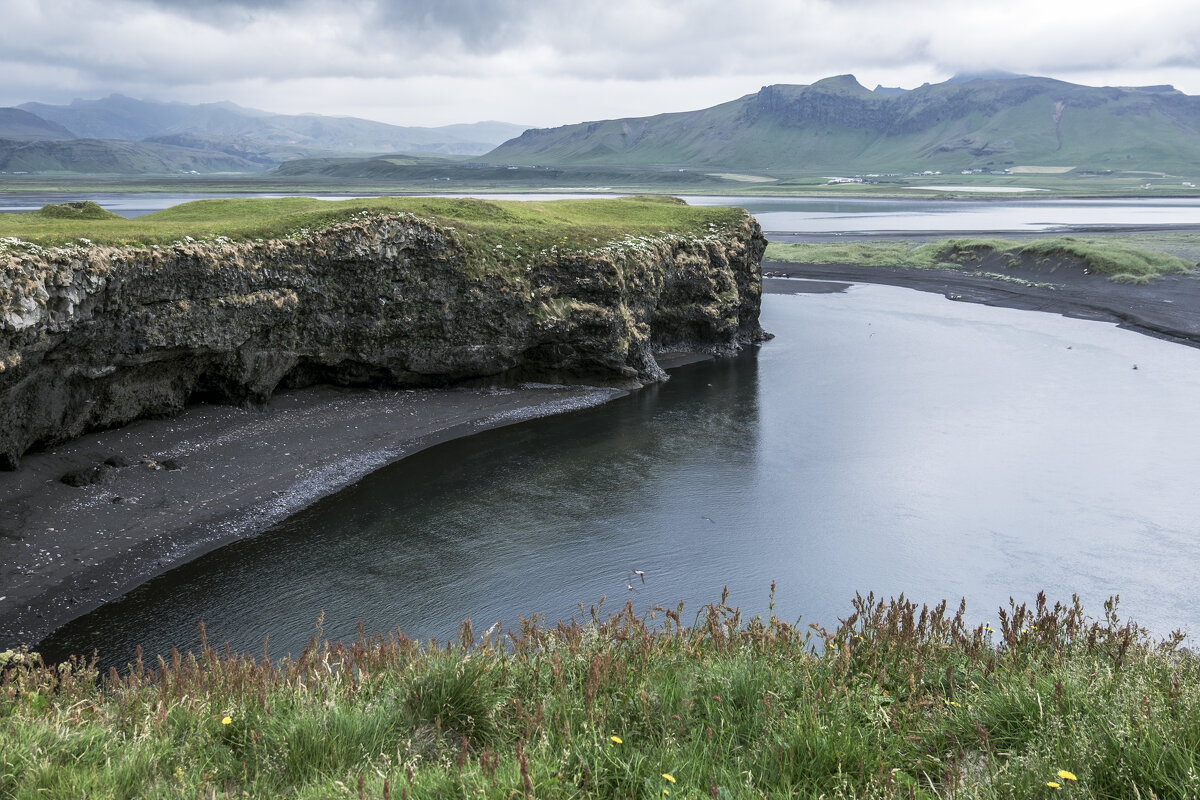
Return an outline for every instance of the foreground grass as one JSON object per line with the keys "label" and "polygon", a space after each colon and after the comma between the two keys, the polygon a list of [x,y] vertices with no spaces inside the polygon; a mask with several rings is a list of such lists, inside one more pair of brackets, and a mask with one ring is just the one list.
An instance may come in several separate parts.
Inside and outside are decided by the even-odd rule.
{"label": "foreground grass", "polygon": [[660,234],[703,235],[740,220],[744,212],[729,208],[693,207],[674,197],[640,196],[628,198],[545,201],[498,201],[454,198],[386,197],[331,201],[303,197],[211,199],[186,203],[130,220],[105,211],[94,203],[49,205],[39,211],[22,214],[0,214],[0,237],[12,237],[41,246],[76,244],[81,238],[96,244],[137,246],[170,245],[190,238],[201,241],[219,236],[235,241],[296,237],[365,215],[408,213],[437,222],[470,247],[541,249],[555,247],[591,249],[599,244],[632,236]]}
{"label": "foreground grass", "polygon": [[421,646],[400,636],[311,646],[295,660],[270,661],[204,649],[198,656],[171,657],[101,679],[83,662],[44,667],[34,656],[7,667],[0,682],[0,798],[246,797],[713,797],[1028,798],[1053,796],[1179,798],[1200,796],[1200,658],[1176,649],[1180,636],[1154,643],[1132,623],[1120,623],[1111,601],[1101,622],[1086,619],[1079,605],[1012,606],[992,625],[969,626],[963,610],[919,608],[902,598],[887,603],[859,597],[850,616],[834,629],[802,629],[774,618],[744,620],[723,602],[705,606],[690,625],[681,624],[680,609],[659,609],[639,618],[629,605],[616,615],[549,627],[524,620],[505,636],[493,629],[477,641],[468,621],[449,647]]}
{"label": "foreground grass", "polygon": [[998,263],[1001,268],[1010,268],[1022,264],[1071,260],[1080,263],[1092,272],[1105,275],[1116,281],[1142,283],[1156,276],[1171,274],[1187,274],[1195,271],[1195,264],[1179,255],[1105,238],[1056,237],[1023,241],[987,238],[961,238],[916,243],[893,241],[782,244],[770,243],[766,255],[768,259],[804,263],[845,264],[859,266],[884,266],[920,269],[943,269],[988,262]]}

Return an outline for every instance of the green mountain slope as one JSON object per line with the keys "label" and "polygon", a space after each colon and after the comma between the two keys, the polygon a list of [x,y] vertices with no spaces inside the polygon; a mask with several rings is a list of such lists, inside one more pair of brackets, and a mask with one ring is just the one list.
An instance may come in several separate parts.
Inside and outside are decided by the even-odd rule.
{"label": "green mountain slope", "polygon": [[0,108],[0,139],[47,140],[61,140],[74,138],[74,134],[59,124],[45,120],[33,114],[18,108]]}
{"label": "green mountain slope", "polygon": [[230,154],[162,144],[109,140],[75,139],[63,141],[20,141],[0,139],[0,173],[71,173],[101,175],[169,175],[183,173],[262,172],[266,165]]}
{"label": "green mountain slope", "polygon": [[1148,170],[1176,172],[1200,168],[1200,99],[1167,87],[1093,88],[1045,78],[1019,76],[955,80],[906,91],[887,89],[871,92],[847,74],[804,86],[776,85],[710,109],[531,130],[493,150],[486,158],[494,162],[548,165],[593,164],[704,168],[763,172],[782,176],[826,171],[895,172],[1049,166],[1094,170]]}

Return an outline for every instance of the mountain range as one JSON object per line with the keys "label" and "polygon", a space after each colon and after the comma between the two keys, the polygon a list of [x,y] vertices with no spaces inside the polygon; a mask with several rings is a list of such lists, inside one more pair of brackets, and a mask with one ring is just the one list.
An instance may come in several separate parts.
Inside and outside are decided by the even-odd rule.
{"label": "mountain range", "polygon": [[432,128],[401,127],[356,118],[273,114],[224,102],[196,105],[137,100],[119,95],[56,106],[34,103],[0,110],[0,171],[148,174],[273,171],[280,179],[318,178],[324,181],[376,181],[431,186],[438,180],[501,186],[664,185],[698,186],[715,181],[773,181],[833,174],[900,174],[949,171],[1083,173],[1150,172],[1193,175],[1200,171],[1200,99],[1167,86],[1089,87],[1047,78],[993,72],[962,76],[912,89],[880,86],[869,90],[848,74],[805,85],[774,85],[708,109],[532,129],[497,121]]}
{"label": "mountain range", "polygon": [[65,106],[29,102],[14,108],[0,108],[0,172],[162,173],[196,171],[262,172],[290,159],[315,156],[389,153],[426,153],[446,156],[482,154],[523,130],[522,126],[497,121],[436,127],[404,127],[350,117],[273,114],[225,102],[194,105],[141,100],[113,94],[100,100],[76,100]]}
{"label": "mountain range", "polygon": [[832,77],[807,85],[772,85],[738,99],[703,110],[583,123],[548,129],[531,129],[489,153],[487,160],[523,165],[610,165],[752,171],[775,176],[836,171],[887,173],[932,170],[994,169],[1021,166],[1084,170],[1196,171],[1200,164],[1200,97],[1186,95],[1170,86],[1120,87],[1087,87],[1048,78],[992,74],[961,77],[908,90],[882,87],[870,91],[850,75]]}

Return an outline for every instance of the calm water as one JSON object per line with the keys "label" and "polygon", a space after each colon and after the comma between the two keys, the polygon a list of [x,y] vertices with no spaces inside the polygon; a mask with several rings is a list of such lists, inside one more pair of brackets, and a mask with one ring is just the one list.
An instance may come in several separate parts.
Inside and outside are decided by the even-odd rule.
{"label": "calm water", "polygon": [[[630,598],[638,609],[684,601],[693,612],[730,586],[732,604],[763,614],[772,579],[780,616],[830,624],[846,614],[855,591],[907,595],[924,603],[965,597],[978,619],[989,617],[1012,595],[1031,602],[1038,589],[1059,600],[1077,592],[1096,615],[1104,598],[1119,592],[1125,611],[1160,634],[1180,626],[1200,631],[1200,495],[1194,490],[1200,469],[1200,352],[1093,322],[946,301],[939,296],[890,287],[859,286],[839,295],[766,296],[762,319],[778,338],[741,357],[679,369],[670,382],[597,409],[495,431],[432,449],[375,474],[264,535],[182,567],[63,629],[42,646],[51,654],[100,646],[104,659],[123,664],[139,641],[150,651],[196,647],[196,621],[205,619],[211,639],[256,652],[269,631],[273,656],[300,650],[323,610],[325,636],[351,638],[360,619],[370,633],[400,628],[410,636],[447,638],[467,615],[477,628],[539,613],[558,620],[605,596],[614,610]],[[630,571],[645,570],[644,585]]]}
{"label": "calm water", "polygon": [[[765,231],[784,234],[847,234],[939,232],[949,233],[1030,233],[1122,227],[1175,227],[1200,225],[1200,198],[1148,199],[1059,199],[977,200],[854,198],[760,198],[740,196],[696,196],[686,198],[694,205],[729,205],[743,207],[756,216]],[[22,194],[0,194],[0,212],[33,211],[48,203],[90,200],[126,217],[136,217],[193,200],[227,197],[280,197],[284,194],[114,193],[30,193]],[[478,196],[501,200],[545,200],[613,196],[609,194],[546,194],[445,195],[453,197]],[[341,200],[364,195],[320,195],[320,199]]]}
{"label": "calm water", "polygon": [[990,201],[930,199],[922,200],[871,198],[836,199],[822,198],[777,198],[712,197],[687,199],[693,204],[741,206],[757,217],[765,232],[784,234],[851,234],[937,232],[956,234],[976,232],[1005,233],[1032,233],[1077,230],[1098,230],[1126,227],[1164,227],[1195,226],[1200,223],[1200,198],[1137,199],[1133,198],[1101,199],[1029,199]]}

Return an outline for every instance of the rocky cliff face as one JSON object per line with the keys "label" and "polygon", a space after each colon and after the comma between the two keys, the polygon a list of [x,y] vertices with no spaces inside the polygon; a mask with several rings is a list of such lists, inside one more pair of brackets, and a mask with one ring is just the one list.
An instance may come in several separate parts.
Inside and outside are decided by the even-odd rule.
{"label": "rocky cliff face", "polygon": [[262,403],[277,389],[326,382],[342,385],[434,386],[475,378],[532,379],[631,386],[664,379],[653,353],[670,348],[730,352],[764,337],[758,322],[764,237],[753,217],[703,236],[628,237],[585,253],[546,253],[528,262],[488,265],[461,243],[453,230],[411,215],[367,216],[296,238],[263,242],[191,241],[167,248],[74,247],[45,249],[12,240],[0,241],[0,467],[13,469],[25,451],[142,417],[173,414],[195,400]]}

